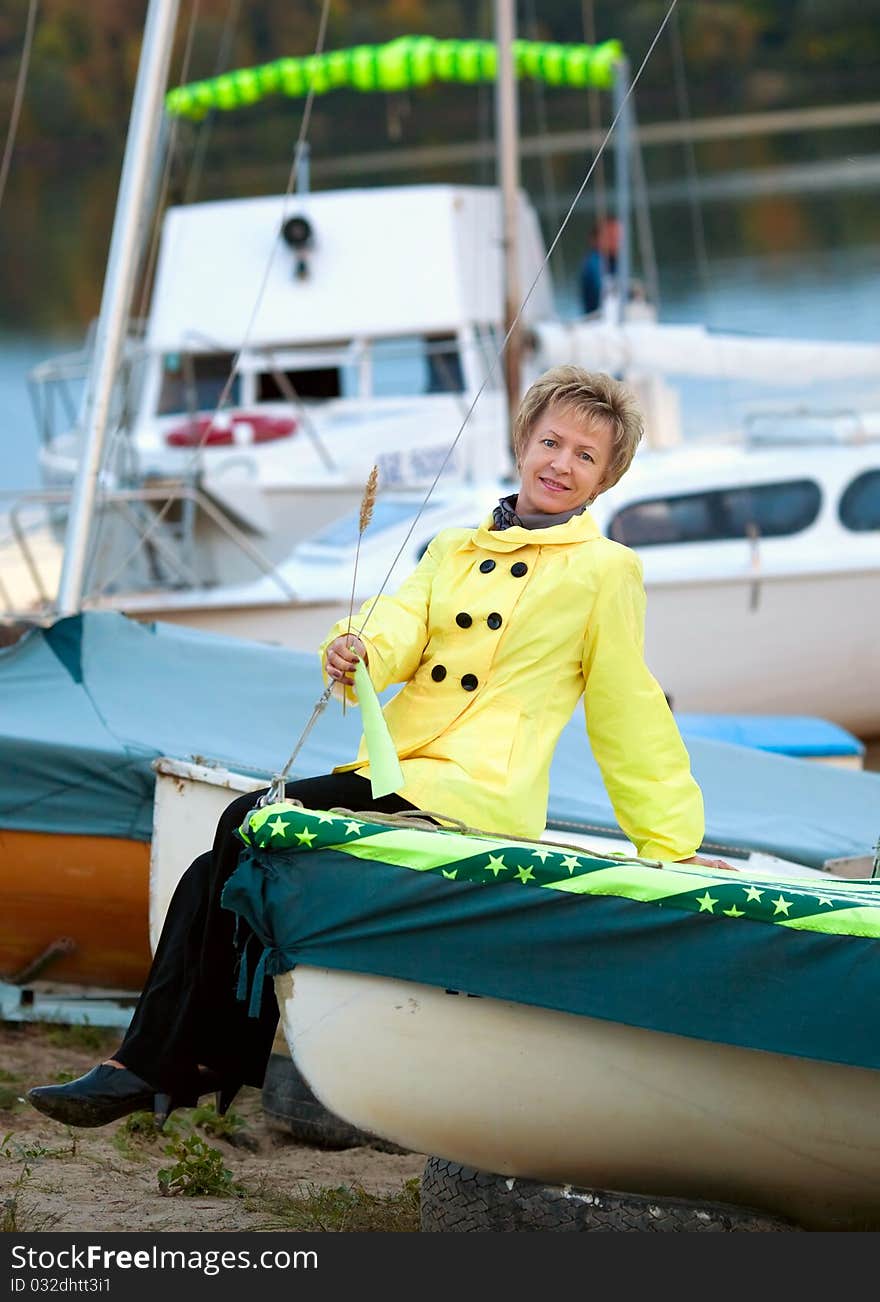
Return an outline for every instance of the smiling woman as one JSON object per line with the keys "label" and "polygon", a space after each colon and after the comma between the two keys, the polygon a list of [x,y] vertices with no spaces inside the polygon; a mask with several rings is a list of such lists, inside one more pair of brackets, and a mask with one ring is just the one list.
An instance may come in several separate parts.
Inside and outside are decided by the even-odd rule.
{"label": "smiling woman", "polygon": [[[702,798],[664,694],[644,663],[643,650],[645,597],[639,561],[629,549],[602,536],[586,506],[627,471],[642,434],[642,418],[628,390],[610,377],[567,366],[549,371],[528,390],[514,428],[522,481],[519,493],[503,499],[477,529],[445,529],[434,538],[416,569],[393,596],[381,595],[332,628],[320,651],[327,676],[349,692],[360,659],[376,691],[404,684],[383,710],[400,767],[401,783],[390,795],[373,795],[370,757],[363,741],[357,757],[327,774],[287,784],[285,797],[317,810],[442,811],[443,815],[500,835],[538,839],[546,823],[550,767],[558,739],[582,696],[591,746],[621,827],[645,859],[692,862],[704,834]],[[277,1004],[255,980],[247,1006],[248,966],[243,956],[238,964],[226,885],[238,866],[242,829],[262,793],[250,793],[231,803],[220,818],[212,852],[198,856],[181,878],[167,914],[152,969],[125,1039],[113,1058],[77,1081],[33,1089],[28,1096],[38,1109],[70,1125],[98,1125],[152,1104],[159,1120],[216,1087],[223,1109],[241,1084],[262,1085],[278,1018]]]}

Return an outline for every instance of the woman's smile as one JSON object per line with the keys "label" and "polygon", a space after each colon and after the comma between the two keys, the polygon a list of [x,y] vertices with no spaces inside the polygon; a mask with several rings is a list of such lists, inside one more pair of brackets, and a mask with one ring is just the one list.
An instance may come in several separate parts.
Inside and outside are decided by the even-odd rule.
{"label": "woman's smile", "polygon": [[521,480],[516,509],[519,514],[541,512],[550,514],[576,509],[590,501],[600,492],[611,460],[613,435],[611,425],[600,419],[587,423],[575,412],[567,408],[550,406],[535,422],[523,455],[520,469]]}

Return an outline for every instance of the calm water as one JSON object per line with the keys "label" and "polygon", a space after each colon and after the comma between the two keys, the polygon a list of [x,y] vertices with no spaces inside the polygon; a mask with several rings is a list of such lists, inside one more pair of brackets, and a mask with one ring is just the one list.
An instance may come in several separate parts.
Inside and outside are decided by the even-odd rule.
{"label": "calm water", "polygon": [[[880,244],[838,249],[814,248],[793,253],[759,254],[744,252],[739,256],[710,261],[708,280],[702,284],[688,258],[661,264],[661,318],[671,322],[701,322],[713,329],[812,338],[876,342],[878,337],[877,304],[880,299]],[[36,487],[40,483],[36,459],[37,433],[26,381],[27,371],[39,360],[80,346],[86,327],[72,324],[51,334],[32,329],[0,328],[0,408],[2,412],[0,489]],[[709,434],[713,428],[727,427],[763,397],[759,391],[712,381],[682,382],[684,437]],[[846,389],[809,391],[794,385],[789,391],[767,390],[767,399],[799,401],[808,396],[816,406],[839,406],[852,397]],[[564,315],[577,311],[571,285],[557,283],[557,302]]]}

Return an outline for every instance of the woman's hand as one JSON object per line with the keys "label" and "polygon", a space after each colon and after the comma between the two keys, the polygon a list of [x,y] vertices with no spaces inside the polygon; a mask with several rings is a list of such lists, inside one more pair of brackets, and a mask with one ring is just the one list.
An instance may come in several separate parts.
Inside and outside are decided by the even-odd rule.
{"label": "woman's hand", "polygon": [[325,655],[325,665],[328,676],[346,686],[354,686],[354,672],[359,659],[368,664],[368,655],[364,643],[355,634],[346,634],[336,638],[328,645]]}
{"label": "woman's hand", "polygon": [[715,859],[702,857],[698,855],[694,855],[689,858],[676,862],[683,863],[692,863],[717,869],[733,871],[739,870],[722,859]]}

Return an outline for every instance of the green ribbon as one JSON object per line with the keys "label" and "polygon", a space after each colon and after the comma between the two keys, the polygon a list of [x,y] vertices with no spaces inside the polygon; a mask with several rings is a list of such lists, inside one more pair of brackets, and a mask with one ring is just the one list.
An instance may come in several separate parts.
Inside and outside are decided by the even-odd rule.
{"label": "green ribbon", "polygon": [[[166,95],[165,106],[169,116],[202,119],[212,110],[231,110],[247,107],[272,94],[303,97],[311,90],[317,95],[345,87],[368,93],[402,91],[440,82],[478,83],[495,81],[497,73],[497,48],[491,41],[439,40],[429,36],[404,36],[385,44],[360,46],[299,58],[288,57],[175,88]],[[594,46],[517,40],[513,47],[516,76],[541,80],[551,85],[573,88],[609,89],[613,85],[614,66],[624,57],[620,41],[610,40]]]}

